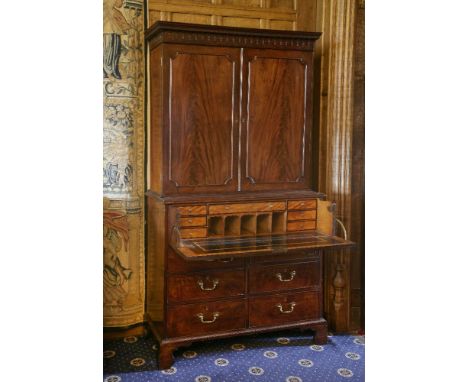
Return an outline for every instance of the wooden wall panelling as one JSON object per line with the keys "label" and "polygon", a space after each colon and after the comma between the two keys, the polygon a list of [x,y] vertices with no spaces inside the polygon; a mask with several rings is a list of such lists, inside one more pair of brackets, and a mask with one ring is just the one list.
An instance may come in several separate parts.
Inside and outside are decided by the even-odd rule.
{"label": "wooden wall panelling", "polygon": [[297,2],[304,2],[304,0],[222,0],[200,1],[174,0],[148,0],[148,25],[150,26],[157,21],[174,21],[229,26],[272,29],[297,30]]}
{"label": "wooden wall panelling", "polygon": [[354,113],[353,120],[354,125],[353,129],[352,172],[352,209],[351,234],[351,240],[357,243],[357,247],[351,259],[351,273],[350,330],[358,330],[364,327],[364,262],[365,258],[364,233],[364,171],[365,125],[364,120],[365,104],[365,11],[364,0],[360,0],[357,4],[355,22],[356,25],[354,50],[354,102],[353,109]]}
{"label": "wooden wall panelling", "polygon": [[144,311],[144,123],[143,119],[144,103],[144,27],[143,0],[104,0],[103,44],[103,94],[104,111],[103,126],[104,132],[103,152],[104,232],[104,327],[124,327],[142,322]]}
{"label": "wooden wall panelling", "polygon": [[[353,79],[355,14],[356,0],[323,0],[318,5],[318,28],[324,32],[319,44],[317,53],[321,55],[321,65],[322,69],[320,87],[320,114],[319,118],[320,128],[320,140],[318,184],[319,190],[326,193],[330,199],[336,201],[337,207],[336,213],[351,234],[352,199],[351,195],[353,112]],[[331,329],[337,331],[348,331],[350,327],[350,254],[348,250],[326,256],[325,282],[326,286],[325,301],[325,308]]]}

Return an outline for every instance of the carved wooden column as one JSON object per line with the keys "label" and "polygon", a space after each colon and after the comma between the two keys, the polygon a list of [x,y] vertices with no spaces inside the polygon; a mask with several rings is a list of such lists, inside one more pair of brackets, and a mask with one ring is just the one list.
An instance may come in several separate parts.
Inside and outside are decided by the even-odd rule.
{"label": "carved wooden column", "polygon": [[[344,224],[346,228],[350,231],[351,215],[351,179],[352,157],[353,109],[353,73],[355,18],[356,0],[322,0],[318,14],[320,18],[317,23],[318,28],[324,32],[318,50],[318,54],[322,69],[319,87],[320,95],[320,145],[318,177],[319,191],[325,192],[331,200],[337,201],[337,208],[336,215]],[[325,294],[324,305],[331,330],[338,331],[347,331],[349,327],[350,279],[350,263],[349,254],[345,252],[338,252],[326,257],[325,276]]]}

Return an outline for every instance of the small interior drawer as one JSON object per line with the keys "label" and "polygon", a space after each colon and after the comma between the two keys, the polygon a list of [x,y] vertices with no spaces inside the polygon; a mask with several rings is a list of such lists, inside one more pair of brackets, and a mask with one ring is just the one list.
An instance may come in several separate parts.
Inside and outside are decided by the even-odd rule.
{"label": "small interior drawer", "polygon": [[245,278],[243,269],[234,271],[222,271],[206,272],[197,274],[183,275],[172,275],[168,277],[167,288],[167,294],[169,303],[186,302],[223,297],[233,297],[245,295]]}
{"label": "small interior drawer", "polygon": [[197,205],[195,206],[189,206],[177,207],[177,214],[180,216],[185,216],[202,215],[206,215],[207,211],[207,207],[204,205]]}
{"label": "small interior drawer", "polygon": [[284,324],[289,322],[320,318],[321,313],[319,292],[302,292],[300,293],[273,295],[249,298],[249,327],[258,327]]}
{"label": "small interior drawer", "polygon": [[196,217],[189,217],[179,218],[178,223],[179,226],[182,227],[203,226],[206,226],[206,216],[198,216]]}
{"label": "small interior drawer", "polygon": [[303,220],[316,220],[317,212],[316,210],[304,210],[302,211],[288,211],[288,221]]}
{"label": "small interior drawer", "polygon": [[194,336],[207,334],[216,332],[229,331],[245,328],[247,319],[247,301],[244,299],[228,300],[224,300],[219,302],[203,303],[179,305],[168,307],[167,312],[167,335],[172,337],[183,336]]}
{"label": "small interior drawer", "polygon": [[302,221],[296,221],[288,222],[287,225],[287,230],[290,231],[316,230],[316,221],[314,220],[304,220]]}
{"label": "small interior drawer", "polygon": [[199,238],[206,237],[207,233],[207,229],[205,228],[181,228],[180,231],[180,237],[183,239],[195,238]]}
{"label": "small interior drawer", "polygon": [[309,200],[292,200],[288,201],[288,210],[299,210],[312,209],[316,209],[317,207],[317,201],[316,199],[313,199]]}

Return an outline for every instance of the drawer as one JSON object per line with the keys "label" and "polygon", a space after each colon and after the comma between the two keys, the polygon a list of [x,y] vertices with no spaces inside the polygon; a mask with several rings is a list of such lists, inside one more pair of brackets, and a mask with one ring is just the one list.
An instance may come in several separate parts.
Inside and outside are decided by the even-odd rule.
{"label": "drawer", "polygon": [[177,207],[177,214],[180,216],[185,216],[202,215],[206,215],[207,209],[208,208],[204,205],[200,205],[196,206],[191,206]]}
{"label": "drawer", "polygon": [[206,226],[206,216],[199,216],[197,217],[191,217],[179,218],[178,223],[179,226],[182,227],[203,226]]}
{"label": "drawer", "polygon": [[247,301],[243,299],[218,302],[180,305],[167,307],[167,321],[166,326],[168,337],[179,336],[195,336],[208,334],[218,332],[238,330],[246,327],[247,315]]}
{"label": "drawer", "polygon": [[286,210],[286,202],[261,202],[259,203],[234,204],[216,205],[210,205],[208,209],[209,209],[209,214],[214,214],[237,213],[244,213],[276,211]]}
{"label": "drawer", "polygon": [[255,327],[278,325],[293,322],[314,319],[319,319],[321,315],[320,302],[320,292],[301,292],[303,293],[282,294],[271,296],[254,297],[249,299],[249,327]]}
{"label": "drawer", "polygon": [[288,211],[288,221],[301,220],[316,220],[317,212],[316,210],[305,210],[303,211]]}
{"label": "drawer", "polygon": [[233,268],[237,268],[244,267],[245,259],[239,258],[234,259],[234,258],[222,260],[204,261],[194,261],[188,262],[183,259],[178,255],[169,247],[167,254],[167,268],[168,272],[173,273],[179,273],[195,271],[201,271],[215,269]]}
{"label": "drawer", "polygon": [[205,228],[183,228],[181,229],[180,230],[180,235],[182,239],[195,238],[206,237],[207,233],[207,229]]}
{"label": "drawer", "polygon": [[298,221],[288,222],[287,225],[287,231],[297,231],[308,230],[312,230],[316,229],[316,221],[314,220],[305,220],[303,221]]}
{"label": "drawer", "polygon": [[305,252],[296,252],[284,255],[274,254],[276,255],[257,256],[249,258],[249,263],[258,265],[263,264],[269,265],[270,264],[275,264],[296,261],[308,262],[309,261],[320,261],[321,256],[321,252],[318,250],[312,250]]}
{"label": "drawer", "polygon": [[169,303],[180,302],[187,302],[199,300],[223,297],[236,297],[245,295],[245,279],[243,270],[237,270],[235,271],[229,271],[207,272],[189,275],[173,275],[168,277],[167,284],[167,294]]}
{"label": "drawer", "polygon": [[293,201],[293,200],[288,201],[288,210],[299,210],[312,209],[316,209],[317,207],[317,202],[316,198],[311,200],[297,200]]}
{"label": "drawer", "polygon": [[249,292],[254,293],[271,292],[313,287],[319,290],[321,282],[321,270],[320,261],[314,261],[312,262],[291,264],[271,265],[263,266],[261,265],[251,266],[249,270]]}

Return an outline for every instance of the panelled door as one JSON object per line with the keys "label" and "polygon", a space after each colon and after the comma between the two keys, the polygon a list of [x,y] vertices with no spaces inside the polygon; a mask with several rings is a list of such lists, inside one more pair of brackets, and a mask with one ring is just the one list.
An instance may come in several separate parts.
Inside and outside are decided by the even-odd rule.
{"label": "panelled door", "polygon": [[223,192],[236,191],[238,187],[239,117],[239,101],[240,49],[236,48],[196,46],[192,45],[171,45],[164,46],[164,62],[167,80],[164,86],[169,104],[165,109],[165,125],[168,126],[166,168],[168,172],[166,192]]}
{"label": "panelled door", "polygon": [[252,49],[245,49],[243,54],[242,115],[241,138],[242,142],[241,175],[241,186],[243,190],[302,189],[310,188],[311,176],[310,172],[312,108],[312,53],[299,51]]}

